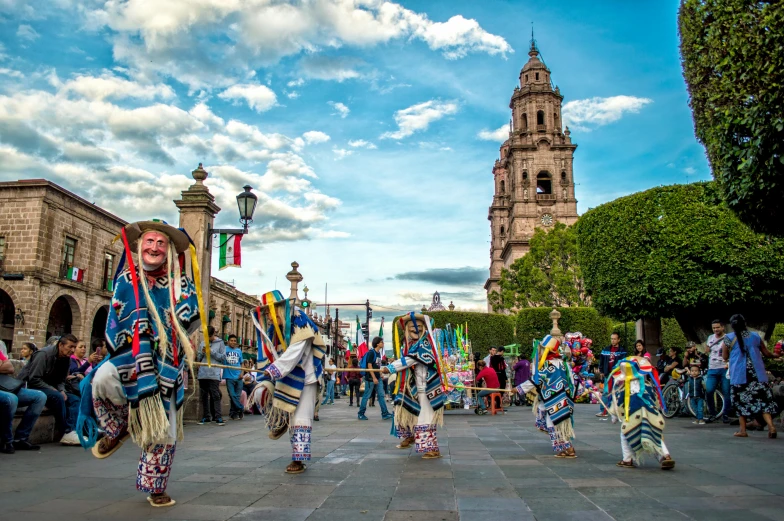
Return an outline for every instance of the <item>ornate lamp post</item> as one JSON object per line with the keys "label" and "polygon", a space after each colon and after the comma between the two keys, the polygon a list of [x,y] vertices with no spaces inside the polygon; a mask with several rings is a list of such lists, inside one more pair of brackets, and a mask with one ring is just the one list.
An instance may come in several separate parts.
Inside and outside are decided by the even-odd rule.
{"label": "ornate lamp post", "polygon": [[251,192],[252,187],[248,185],[243,186],[244,192],[239,193],[236,198],[240,216],[239,222],[243,225],[243,229],[218,229],[210,228],[210,235],[216,235],[224,233],[229,234],[247,234],[249,224],[253,222],[253,216],[257,205],[258,197]]}

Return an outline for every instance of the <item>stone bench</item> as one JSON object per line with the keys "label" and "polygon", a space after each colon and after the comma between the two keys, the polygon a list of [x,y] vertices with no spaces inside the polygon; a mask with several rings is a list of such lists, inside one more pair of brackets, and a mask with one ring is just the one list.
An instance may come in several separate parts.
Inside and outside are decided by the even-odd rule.
{"label": "stone bench", "polygon": [[[51,412],[45,408],[42,412],[31,433],[30,439],[31,443],[38,444],[49,443],[58,441],[62,434],[55,431],[55,420]],[[199,397],[198,382],[189,379],[188,387],[185,392],[185,421],[195,422],[204,417]],[[222,404],[222,413],[228,419],[230,403],[225,384],[221,382]],[[13,430],[17,427],[26,408],[19,406],[12,423]],[[17,378],[23,366],[20,360],[11,360],[15,370],[13,375]]]}

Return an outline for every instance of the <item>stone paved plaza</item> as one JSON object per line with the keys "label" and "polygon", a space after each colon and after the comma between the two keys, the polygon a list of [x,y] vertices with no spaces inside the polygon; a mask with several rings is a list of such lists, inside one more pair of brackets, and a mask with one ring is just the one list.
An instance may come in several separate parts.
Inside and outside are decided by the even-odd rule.
{"label": "stone paved plaza", "polygon": [[753,432],[748,440],[732,438],[733,428],[722,425],[695,426],[686,418],[669,421],[665,437],[678,466],[671,472],[660,471],[651,461],[645,469],[621,469],[614,465],[619,459],[619,426],[594,418],[595,406],[578,406],[576,422],[578,460],[553,459],[548,438],[534,429],[530,408],[514,407],[504,416],[478,416],[468,411],[449,411],[439,436],[444,459],[424,462],[411,451],[397,450],[387,422],[381,422],[379,407],[369,409],[370,422],[357,422],[355,410],[343,399],[321,409],[321,419],[314,427],[314,458],[305,474],[290,476],[283,472],[290,458],[288,440],[268,440],[260,416],[221,426],[186,426],[186,440],[178,449],[169,491],[178,503],[175,507],[153,509],[134,488],[138,449],[129,443],[108,460],[98,461],[80,448],[45,445],[40,453],[20,453],[0,458],[0,520],[61,521],[99,519],[116,521],[149,519],[226,520],[436,521],[605,520],[784,520],[783,440],[768,440],[765,433]]}

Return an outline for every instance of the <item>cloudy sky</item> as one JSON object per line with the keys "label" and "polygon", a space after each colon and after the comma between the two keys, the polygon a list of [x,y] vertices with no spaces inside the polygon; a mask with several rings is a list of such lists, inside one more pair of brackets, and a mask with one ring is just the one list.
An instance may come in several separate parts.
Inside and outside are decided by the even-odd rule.
{"label": "cloudy sky", "polygon": [[238,225],[235,197],[246,182],[260,198],[253,229],[244,241],[244,268],[214,273],[250,294],[287,286],[284,277],[292,260],[298,261],[313,298],[322,302],[326,283],[330,302],[373,302],[377,313],[420,307],[436,289],[462,309],[484,309],[484,284],[489,268],[489,224],[486,216],[492,193],[492,167],[509,121],[509,100],[527,56],[532,21],[543,58],[565,97],[564,116],[577,146],[574,169],[579,212],[626,194],[662,184],[690,182],[711,177],[702,148],[696,143],[679,63],[676,15],[678,1],[605,3],[511,1],[389,2],[373,0],[317,0],[285,2],[276,0],[53,0],[20,2],[0,0],[0,180],[46,177],[126,219],[157,217],[178,221],[172,201],[192,182],[189,172],[201,161],[210,173],[207,183],[222,209],[217,225]]}

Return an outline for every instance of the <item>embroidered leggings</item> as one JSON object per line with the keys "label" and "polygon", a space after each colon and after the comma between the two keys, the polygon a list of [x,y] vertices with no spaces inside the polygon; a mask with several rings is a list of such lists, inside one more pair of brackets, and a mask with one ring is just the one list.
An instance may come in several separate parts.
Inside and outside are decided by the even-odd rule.
{"label": "embroidered leggings", "polygon": [[311,443],[312,423],[318,399],[318,384],[305,384],[299,402],[290,420],[290,428],[292,452],[292,461],[309,461],[311,458]]}

